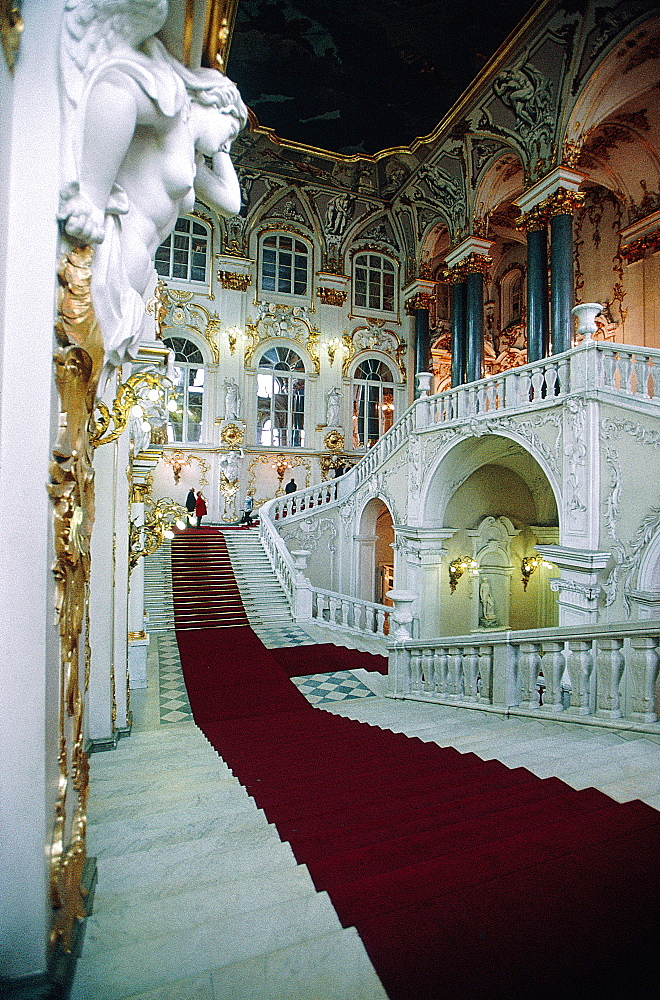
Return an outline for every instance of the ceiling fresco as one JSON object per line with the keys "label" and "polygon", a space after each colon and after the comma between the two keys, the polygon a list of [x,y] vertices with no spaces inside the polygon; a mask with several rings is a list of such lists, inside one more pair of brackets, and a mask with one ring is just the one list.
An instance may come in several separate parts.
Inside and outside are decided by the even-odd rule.
{"label": "ceiling fresco", "polygon": [[533,5],[527,0],[465,0],[460,3],[442,3],[437,0],[333,0],[240,0],[227,69],[262,126],[273,129],[281,138],[344,154],[373,153],[392,147],[410,144],[416,137],[429,135],[488,60]]}

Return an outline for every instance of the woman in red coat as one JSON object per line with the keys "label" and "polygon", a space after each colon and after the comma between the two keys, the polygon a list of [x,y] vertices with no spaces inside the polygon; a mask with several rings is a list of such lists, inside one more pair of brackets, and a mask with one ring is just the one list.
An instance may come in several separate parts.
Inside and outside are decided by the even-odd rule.
{"label": "woman in red coat", "polygon": [[197,519],[197,528],[201,528],[202,517],[207,514],[207,506],[200,490],[198,491],[195,506],[195,512]]}

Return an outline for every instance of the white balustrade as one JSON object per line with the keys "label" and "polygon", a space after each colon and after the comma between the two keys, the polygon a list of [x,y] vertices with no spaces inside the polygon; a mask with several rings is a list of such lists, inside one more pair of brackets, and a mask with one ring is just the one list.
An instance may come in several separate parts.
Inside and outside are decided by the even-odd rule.
{"label": "white balustrade", "polygon": [[[446,704],[487,705],[504,712],[542,717],[548,713],[578,722],[608,723],[613,726],[644,728],[660,732],[654,701],[660,665],[660,628],[648,622],[627,625],[589,626],[576,631],[567,628],[538,630],[534,633],[481,633],[478,640],[472,637],[390,643],[390,668],[391,696]],[[493,690],[517,692],[510,703],[496,702]],[[570,686],[562,683],[566,667],[570,676]]]}
{"label": "white balustrade", "polygon": [[350,597],[320,588],[312,588],[312,619],[321,624],[360,634],[368,634],[385,638],[389,634],[391,609],[383,605]]}

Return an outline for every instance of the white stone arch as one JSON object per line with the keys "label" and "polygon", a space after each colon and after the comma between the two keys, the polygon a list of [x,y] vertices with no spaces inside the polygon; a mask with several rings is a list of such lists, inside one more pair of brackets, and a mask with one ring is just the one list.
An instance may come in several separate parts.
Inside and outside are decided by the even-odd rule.
{"label": "white stone arch", "polygon": [[[448,504],[457,489],[478,469],[487,465],[501,465],[515,474],[528,486],[537,506],[537,524],[555,518],[561,534],[562,498],[563,494],[556,470],[551,467],[545,457],[522,436],[509,429],[505,432],[494,428],[478,437],[473,436],[441,442],[421,486],[418,513],[419,523],[445,528],[445,517]],[[544,479],[547,486],[544,497],[539,494]],[[512,445],[517,446],[514,452]]]}
{"label": "white stone arch", "polygon": [[394,409],[391,415],[391,421],[384,429],[396,422],[407,406],[406,385],[402,380],[400,370],[395,360],[388,354],[383,351],[368,349],[359,352],[351,358],[344,378],[345,394],[345,416],[348,420],[352,445],[357,451],[361,446],[355,445],[354,408],[354,391],[356,384],[356,372],[361,365],[369,360],[375,360],[385,364],[392,376],[392,383],[373,383],[383,386],[391,384]]}
{"label": "white stone arch", "polygon": [[[483,167],[479,175],[473,197],[473,211],[476,218],[487,216],[505,202],[509,202],[522,193],[524,186],[524,161],[522,153],[511,144],[505,148],[498,150]],[[514,170],[515,165],[518,169]]]}
{"label": "white stone arch", "polygon": [[[258,389],[259,367],[262,359],[269,350],[279,347],[288,349],[296,354],[302,361],[304,368],[302,375],[305,381],[304,398],[304,410],[303,427],[305,440],[309,438],[314,421],[312,384],[314,386],[317,375],[315,364],[309,353],[301,343],[293,338],[279,337],[273,337],[262,340],[255,350],[249,370],[245,374],[247,403],[246,410],[250,416],[250,422],[254,430],[254,441],[258,436]],[[272,444],[264,446],[280,450],[286,449],[293,446]]]}
{"label": "white stone arch", "polygon": [[[356,505],[353,562],[355,575],[353,581],[354,593],[363,600],[378,601],[377,559],[379,555],[378,520],[384,513],[388,513],[391,529],[391,545],[394,541],[394,526],[395,520],[391,502],[380,490],[376,489],[368,494]],[[392,566],[394,561],[394,555],[392,551]]]}

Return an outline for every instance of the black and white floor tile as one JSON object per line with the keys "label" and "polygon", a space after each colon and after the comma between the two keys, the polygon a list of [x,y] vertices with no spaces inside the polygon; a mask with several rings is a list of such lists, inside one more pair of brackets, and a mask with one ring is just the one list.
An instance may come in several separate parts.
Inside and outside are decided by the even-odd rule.
{"label": "black and white floor tile", "polygon": [[293,682],[312,705],[342,701],[349,699],[360,699],[370,697],[375,697],[374,692],[369,688],[350,671],[337,671],[337,672],[292,678]]}
{"label": "black and white floor tile", "polygon": [[158,633],[159,675],[160,724],[174,723],[184,721],[192,721],[192,714],[182,673],[178,647],[174,631]]}

